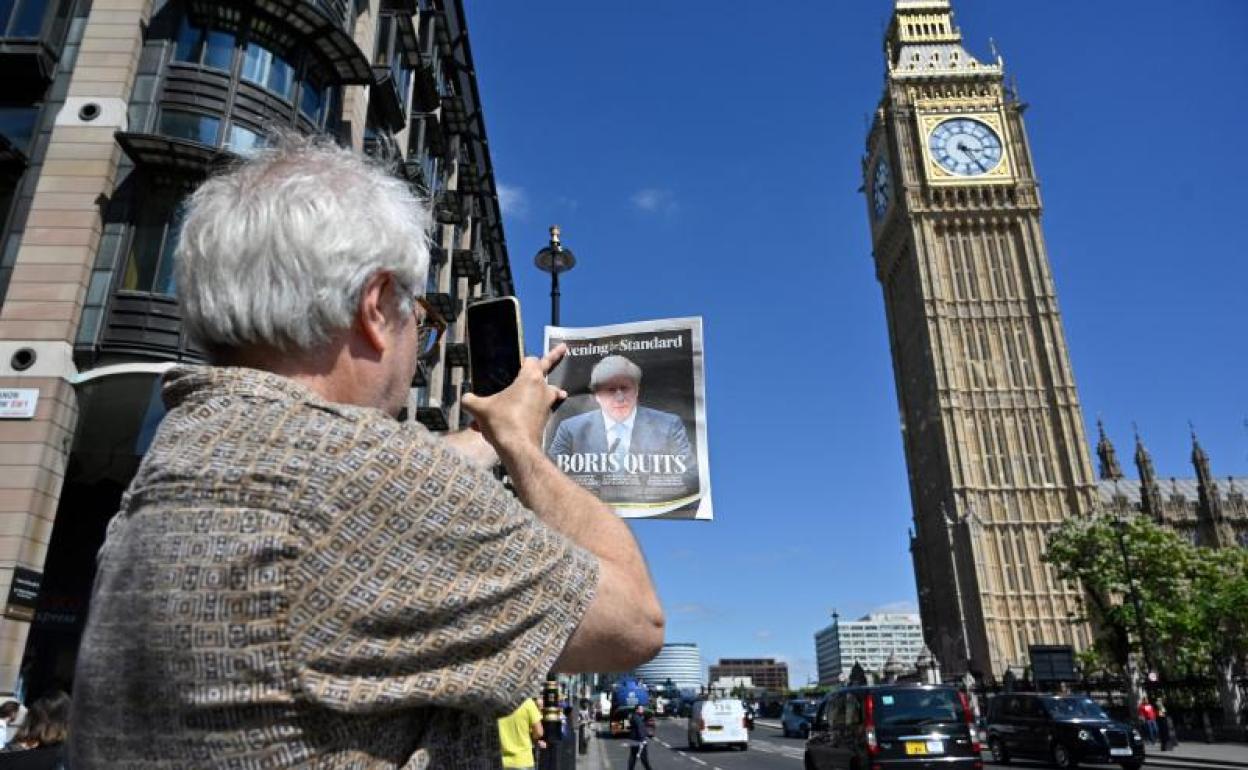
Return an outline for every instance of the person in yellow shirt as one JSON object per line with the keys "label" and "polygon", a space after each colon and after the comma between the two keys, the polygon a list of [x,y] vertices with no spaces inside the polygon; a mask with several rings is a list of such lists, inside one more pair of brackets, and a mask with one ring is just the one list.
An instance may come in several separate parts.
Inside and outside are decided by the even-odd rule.
{"label": "person in yellow shirt", "polygon": [[514,712],[498,720],[499,737],[502,748],[502,767],[517,770],[532,770],[534,766],[534,743],[539,748],[545,749],[544,735],[541,713],[533,699],[526,699]]}

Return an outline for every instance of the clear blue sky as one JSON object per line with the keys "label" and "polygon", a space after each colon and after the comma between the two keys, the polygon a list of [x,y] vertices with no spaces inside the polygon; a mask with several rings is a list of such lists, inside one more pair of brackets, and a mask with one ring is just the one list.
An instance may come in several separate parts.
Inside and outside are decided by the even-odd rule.
{"label": "clear blue sky", "polygon": [[[814,674],[813,635],[835,607],[849,617],[916,597],[906,535],[911,516],[880,287],[874,277],[860,174],[866,119],[882,94],[882,35],[893,4],[888,0],[750,2],[699,0],[633,2],[468,0],[470,30],[498,182],[505,192],[507,237],[530,348],[537,350],[548,315],[548,278],[531,266],[551,223],[558,222],[580,265],[564,279],[563,323],[581,326],[696,314],[705,320],[711,470],[717,519],[713,522],[636,522],[667,611],[669,641],[697,641],[705,657],[779,656],[789,661],[795,684]],[[1193,421],[1219,475],[1248,475],[1248,220],[1248,155],[1243,141],[1248,120],[1248,4],[1242,0],[1078,2],[1073,0],[953,0],[969,51],[987,59],[992,36],[1019,84],[1046,208],[1045,230],[1089,434],[1101,413],[1125,461],[1130,456],[1131,421],[1138,422],[1162,475],[1190,476],[1188,422]]]}

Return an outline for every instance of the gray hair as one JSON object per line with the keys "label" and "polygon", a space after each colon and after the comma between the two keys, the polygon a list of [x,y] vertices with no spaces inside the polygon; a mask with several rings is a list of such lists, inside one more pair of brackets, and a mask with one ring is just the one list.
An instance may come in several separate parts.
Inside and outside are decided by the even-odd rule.
{"label": "gray hair", "polygon": [[430,210],[403,181],[358,154],[324,140],[279,136],[274,144],[205,183],[188,199],[176,253],[176,284],[184,321],[191,336],[212,354],[256,345],[286,351],[310,351],[327,342],[337,332],[350,327],[365,282],[377,272],[391,272],[404,291],[399,307],[409,313],[413,298],[423,293],[429,262]]}
{"label": "gray hair", "polygon": [[595,390],[604,383],[614,378],[622,376],[631,380],[636,384],[640,384],[642,373],[641,368],[624,356],[612,355],[603,358],[591,369],[590,382],[590,389]]}

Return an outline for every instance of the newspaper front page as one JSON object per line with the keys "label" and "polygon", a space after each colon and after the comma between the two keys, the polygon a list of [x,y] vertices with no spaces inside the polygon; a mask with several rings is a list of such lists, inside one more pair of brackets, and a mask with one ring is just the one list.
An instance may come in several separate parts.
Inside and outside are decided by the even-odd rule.
{"label": "newspaper front page", "polygon": [[712,519],[706,423],[702,326],[700,318],[676,318],[587,328],[545,327],[545,351],[566,342],[569,353],[548,379],[552,383],[570,394],[550,418],[544,438],[545,451],[563,472],[628,518]]}

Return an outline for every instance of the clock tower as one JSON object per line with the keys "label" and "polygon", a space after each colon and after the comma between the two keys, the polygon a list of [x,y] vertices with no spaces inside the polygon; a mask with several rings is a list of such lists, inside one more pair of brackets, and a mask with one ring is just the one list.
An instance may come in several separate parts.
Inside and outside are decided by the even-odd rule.
{"label": "clock tower", "polygon": [[870,130],[863,167],[876,273],[883,290],[913,512],[911,544],[925,638],[946,671],[970,671],[1001,678],[1009,668],[1021,674],[1031,645],[1068,644],[1082,650],[1090,641],[1088,628],[1068,621],[1081,610],[1078,586],[1062,583],[1042,560],[1047,532],[1067,517],[1087,515],[1093,509],[1096,490],[1077,394],[1041,226],[1041,200],[1023,122],[1024,106],[1005,85],[1002,59],[979,60],[965,49],[948,0],[897,0],[885,43],[885,90]]}

